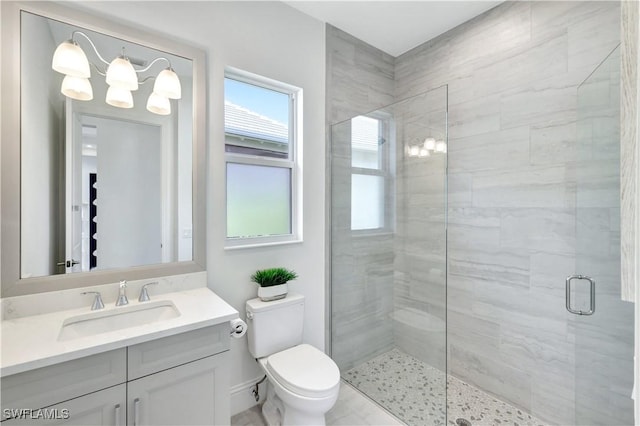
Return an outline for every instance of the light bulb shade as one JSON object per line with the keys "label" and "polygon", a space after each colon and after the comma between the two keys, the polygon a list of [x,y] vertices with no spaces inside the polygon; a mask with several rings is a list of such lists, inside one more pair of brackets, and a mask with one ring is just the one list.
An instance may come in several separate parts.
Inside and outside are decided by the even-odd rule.
{"label": "light bulb shade", "polygon": [[130,91],[138,90],[138,82],[137,75],[134,68],[127,57],[121,56],[116,58],[109,64],[106,75],[106,81],[109,86],[113,86]]}
{"label": "light bulb shade", "polygon": [[430,156],[430,154],[429,150],[423,147],[424,148],[420,148],[418,157],[426,157]]}
{"label": "light bulb shade", "polygon": [[171,115],[171,105],[169,99],[158,94],[154,92],[149,96],[147,103],[146,109],[153,113],[161,115]]}
{"label": "light bulb shade", "polygon": [[435,151],[438,152],[442,153],[446,152],[446,145],[444,141],[437,141],[435,148]]}
{"label": "light bulb shade", "polygon": [[431,137],[427,137],[424,141],[424,143],[423,145],[425,149],[433,151],[434,150],[436,145],[436,141],[435,139]]}
{"label": "light bulb shade", "polygon": [[409,152],[409,156],[413,157],[418,156],[420,151],[420,147],[416,145],[414,145],[410,147]]}
{"label": "light bulb shade", "polygon": [[133,99],[131,91],[115,86],[110,86],[107,91],[106,98],[106,103],[113,106],[121,108],[133,108]]}
{"label": "light bulb shade", "polygon": [[79,45],[71,40],[64,41],[55,50],[52,61],[52,68],[56,71],[68,75],[76,77],[86,78],[90,78],[90,67],[86,55]]}
{"label": "light bulb shade", "polygon": [[93,94],[92,87],[88,79],[69,75],[66,75],[62,83],[61,89],[61,93],[70,98],[83,101],[88,101],[93,99]]}
{"label": "light bulb shade", "polygon": [[171,68],[167,68],[159,73],[155,81],[153,91],[157,94],[166,98],[173,99],[181,99],[181,83],[176,73]]}

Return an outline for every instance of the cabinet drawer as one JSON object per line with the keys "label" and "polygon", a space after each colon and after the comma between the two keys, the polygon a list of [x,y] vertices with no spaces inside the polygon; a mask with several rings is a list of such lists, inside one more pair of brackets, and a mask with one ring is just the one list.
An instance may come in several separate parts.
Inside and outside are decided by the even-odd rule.
{"label": "cabinet drawer", "polygon": [[126,413],[126,384],[122,384],[57,404],[35,413],[26,413],[20,418],[9,419],[2,426],[19,425],[34,425],[41,426],[54,425],[77,426],[92,426],[125,425]]}
{"label": "cabinet drawer", "polygon": [[92,392],[126,382],[126,348],[116,350],[82,358],[5,377],[1,381],[1,391],[2,419],[5,420],[5,409],[36,409],[45,407]]}
{"label": "cabinet drawer", "polygon": [[128,347],[128,380],[132,380],[189,362],[222,352],[229,349],[229,326],[227,322],[219,325],[204,328]]}

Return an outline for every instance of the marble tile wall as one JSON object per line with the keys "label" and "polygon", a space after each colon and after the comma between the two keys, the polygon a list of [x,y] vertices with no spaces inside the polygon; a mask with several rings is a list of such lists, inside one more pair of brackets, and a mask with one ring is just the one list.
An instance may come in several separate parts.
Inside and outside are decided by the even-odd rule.
{"label": "marble tile wall", "polygon": [[622,295],[625,300],[633,301],[640,272],[636,261],[640,248],[636,238],[639,231],[635,220],[638,216],[640,202],[638,195],[638,182],[640,178],[638,171],[639,158],[638,151],[640,128],[640,69],[640,2],[633,0],[622,0],[621,5],[621,72],[622,97],[621,106],[621,201],[622,221],[621,225]]}
{"label": "marble tile wall", "polygon": [[[620,230],[615,171],[617,154],[606,146],[617,138],[611,110],[617,89],[609,82],[594,80],[593,100],[607,96],[608,104],[595,109],[588,126],[581,125],[578,107],[578,87],[620,42],[620,4],[616,2],[568,2],[508,2],[394,59],[335,29],[328,26],[327,118],[332,123],[448,84],[448,117],[447,236],[445,241],[436,230],[442,210],[438,168],[397,155],[397,227],[394,236],[359,244],[344,231],[349,207],[335,193],[349,190],[345,176],[335,172],[348,166],[347,153],[334,146],[332,177],[344,185],[334,185],[333,262],[333,355],[345,367],[364,361],[386,346],[395,344],[418,359],[428,341],[407,338],[398,319],[420,316],[434,324],[445,315],[443,278],[447,278],[446,297],[448,372],[553,424],[632,424],[633,418],[630,389],[632,353],[632,307],[620,301],[619,252]],[[565,311],[564,278],[573,273],[591,274],[598,278],[598,315],[579,318]],[[393,276],[392,294],[384,279],[367,286],[367,276]],[[366,299],[375,292],[384,302]],[[447,252],[447,274],[441,269]],[[384,318],[392,315],[392,329]],[[371,249],[379,259],[368,256]],[[597,160],[597,169],[588,165]]]}
{"label": "marble tile wall", "polygon": [[[586,423],[631,424],[633,420],[629,379],[632,369],[632,309],[619,300],[619,256],[618,193],[614,176],[617,159],[607,144],[617,140],[611,115],[606,111],[595,111],[587,141],[578,125],[578,86],[619,43],[620,5],[616,2],[506,2],[484,14],[396,58],[396,100],[448,83],[449,93],[449,140],[448,163],[448,372],[522,408],[547,421],[560,424]],[[564,278],[574,272],[599,276],[599,315],[577,319],[564,309]],[[576,248],[589,247],[589,257],[578,251],[584,270],[576,271]],[[615,87],[610,93],[593,93],[593,97],[614,100]],[[575,137],[593,145],[586,155]],[[420,270],[421,264],[407,264],[405,270]],[[608,80],[595,89],[612,90]],[[591,182],[579,189],[577,178]],[[576,215],[576,199],[583,209]],[[597,168],[588,165],[597,160]]]}
{"label": "marble tile wall", "polygon": [[407,145],[421,144],[428,137],[444,141],[446,134],[446,115],[447,87],[440,87],[396,103],[392,108],[397,130],[396,145],[397,170],[396,189],[396,219],[394,252],[395,256],[393,290],[393,334],[396,347],[443,372],[446,368],[445,348],[446,294],[446,153],[433,153],[426,157],[413,157],[407,154]]}
{"label": "marble tile wall", "polygon": [[[392,234],[372,235],[353,235],[350,228],[351,210],[351,157],[350,122],[328,128],[328,151],[327,164],[331,164],[330,181],[326,184],[333,189],[328,193],[331,212],[331,240],[327,246],[331,248],[330,258],[327,264],[331,265],[331,275],[332,333],[331,340],[332,356],[342,370],[348,369],[393,347],[392,325],[389,320],[393,305],[393,271],[394,255]],[[358,115],[393,103],[394,79],[394,58],[334,27],[327,25],[327,121],[330,126]]]}

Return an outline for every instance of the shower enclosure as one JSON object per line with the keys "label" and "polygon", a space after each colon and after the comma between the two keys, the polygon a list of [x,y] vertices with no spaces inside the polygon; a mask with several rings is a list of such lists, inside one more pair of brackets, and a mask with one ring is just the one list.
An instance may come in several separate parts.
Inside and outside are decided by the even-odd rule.
{"label": "shower enclosure", "polygon": [[[620,300],[619,89],[619,53],[616,47],[577,89],[574,127],[568,127],[561,168],[552,151],[541,154],[559,170],[558,181],[535,180],[524,182],[490,182],[486,171],[472,162],[486,160],[473,139],[461,145],[447,137],[448,91],[447,85],[331,126],[331,353],[346,381],[408,425],[527,424],[628,425],[634,424],[631,394],[633,375],[633,304]],[[475,169],[468,192],[459,192],[468,165]],[[547,207],[549,194],[560,194],[563,205]],[[519,174],[505,174],[501,179],[520,178]],[[530,150],[549,148],[530,145]]]}
{"label": "shower enclosure", "polygon": [[445,86],[332,126],[332,291],[332,356],[340,368],[344,379],[408,424],[444,424],[446,411],[446,331],[446,176],[447,154],[447,87]]}
{"label": "shower enclosure", "polygon": [[630,398],[633,386],[634,320],[633,304],[621,301],[620,264],[620,48],[616,47],[578,88],[578,109],[576,156],[576,243],[575,272],[589,277],[595,281],[595,294],[591,294],[587,280],[577,280],[578,288],[571,288],[573,309],[588,311],[590,302],[595,301],[594,315],[571,315],[567,327],[574,332],[575,378],[575,424],[628,425],[634,424],[633,402]]}

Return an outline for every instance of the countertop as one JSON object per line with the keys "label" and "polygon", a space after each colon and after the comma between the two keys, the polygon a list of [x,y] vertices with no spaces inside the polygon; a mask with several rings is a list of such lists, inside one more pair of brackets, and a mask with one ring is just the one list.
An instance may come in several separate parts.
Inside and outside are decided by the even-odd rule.
{"label": "countertop", "polygon": [[[237,311],[209,289],[204,287],[152,296],[153,301],[167,300],[172,302],[179,311],[181,316],[143,325],[62,341],[57,340],[65,319],[90,312],[90,306],[43,314],[3,320],[1,324],[0,377],[6,376],[79,358],[144,342],[230,321],[240,316]],[[103,311],[116,310],[120,308],[106,303]],[[130,300],[128,306],[142,304],[136,300]]]}

